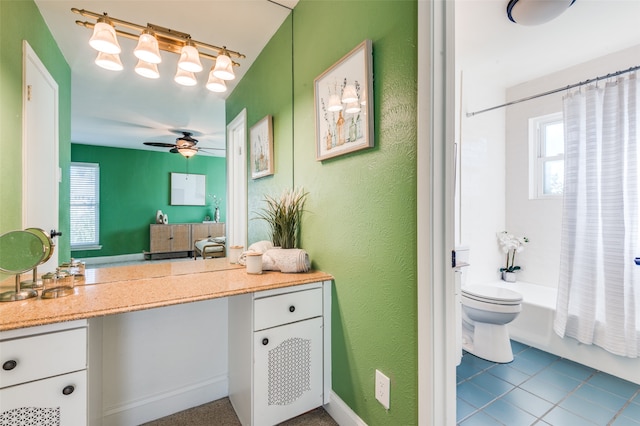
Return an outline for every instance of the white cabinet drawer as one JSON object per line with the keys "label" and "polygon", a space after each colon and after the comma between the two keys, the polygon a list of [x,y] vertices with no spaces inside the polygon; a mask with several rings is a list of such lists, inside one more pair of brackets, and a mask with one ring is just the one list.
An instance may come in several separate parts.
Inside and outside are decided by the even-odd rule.
{"label": "white cabinet drawer", "polygon": [[7,388],[0,390],[0,424],[5,425],[31,424],[41,426],[87,426],[87,379],[85,370]]}
{"label": "white cabinet drawer", "polygon": [[79,370],[86,369],[87,335],[85,327],[66,331],[37,335],[0,342],[0,388],[14,385]]}
{"label": "white cabinet drawer", "polygon": [[254,331],[261,330],[310,318],[322,316],[323,312],[323,305],[322,288],[286,293],[275,296],[256,299],[254,302]]}

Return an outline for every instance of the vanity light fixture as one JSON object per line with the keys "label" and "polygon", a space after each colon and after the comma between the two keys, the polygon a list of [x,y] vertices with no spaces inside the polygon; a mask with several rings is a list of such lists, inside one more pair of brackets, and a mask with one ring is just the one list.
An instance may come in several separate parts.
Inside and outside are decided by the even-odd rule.
{"label": "vanity light fixture", "polygon": [[207,89],[213,92],[224,92],[227,90],[225,81],[217,77],[213,74],[213,68],[212,66],[206,86]]}
{"label": "vanity light fixture", "polygon": [[174,81],[181,85],[186,86],[193,86],[197,84],[197,80],[195,76],[194,72],[187,71],[179,67],[178,68],[176,74],[174,78]]}
{"label": "vanity light fixture", "polygon": [[[178,67],[183,70],[189,72],[193,72],[193,73],[202,71],[203,67],[201,63],[199,58],[199,54],[196,48],[194,47],[192,42],[188,40],[186,45],[182,47],[181,52],[181,56],[178,63]],[[219,62],[220,58],[216,61]]]}
{"label": "vanity light fixture", "polygon": [[339,96],[336,94],[332,94],[334,95],[330,95],[328,103],[327,110],[331,112],[337,112],[342,110],[343,106]]}
{"label": "vanity light fixture", "polygon": [[151,63],[157,64],[161,62],[161,58],[159,50],[158,42],[152,30],[144,30],[141,34],[139,38],[138,44],[134,50],[134,54],[137,58],[146,62]]}
{"label": "vanity light fixture", "polygon": [[140,59],[135,67],[135,72],[140,75],[146,78],[155,79],[159,78],[159,73],[158,69],[157,64],[147,62]]}
{"label": "vanity light fixture", "polygon": [[120,71],[124,68],[122,63],[118,54],[110,54],[102,52],[98,52],[98,54],[94,62],[99,66],[105,69],[115,71]]}
{"label": "vanity light fixture", "polygon": [[360,106],[358,102],[353,102],[346,105],[345,112],[350,114],[354,114],[360,112],[361,110]]}
{"label": "vanity light fixture", "polygon": [[111,54],[117,54],[121,53],[121,48],[118,42],[115,29],[113,26],[111,21],[106,16],[98,19],[93,29],[94,29],[92,36],[89,41],[89,44],[95,49],[100,52]]}
{"label": "vanity light fixture", "polygon": [[[100,66],[107,69],[118,71],[124,69],[118,55],[122,50],[118,41],[118,36],[139,41],[133,53],[139,60],[135,68],[136,73],[148,78],[159,78],[158,64],[162,61],[160,51],[169,52],[180,56],[178,63],[178,71],[173,79],[180,84],[187,85],[196,85],[197,81],[194,74],[203,71],[202,58],[214,62],[206,86],[210,91],[219,92],[227,91],[225,81],[232,80],[236,77],[232,67],[241,65],[230,58],[245,58],[244,54],[221,47],[194,40],[188,34],[149,23],[145,26],[110,17],[106,13],[100,14],[82,9],[72,8],[71,11],[87,18],[94,19],[96,22],[76,21],[76,24],[94,30],[89,42],[93,48],[101,52],[95,62]],[[139,33],[132,33],[124,30],[132,30]]]}
{"label": "vanity light fixture", "polygon": [[356,89],[354,85],[350,84],[344,88],[342,98],[342,102],[346,104],[348,104],[353,103],[358,101],[358,97]]}

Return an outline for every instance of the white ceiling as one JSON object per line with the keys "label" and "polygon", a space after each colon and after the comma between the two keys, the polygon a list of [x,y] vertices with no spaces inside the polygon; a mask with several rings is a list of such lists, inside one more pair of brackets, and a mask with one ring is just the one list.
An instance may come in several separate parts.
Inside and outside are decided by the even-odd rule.
{"label": "white ceiling", "polygon": [[[289,13],[281,4],[291,8],[298,0],[241,0],[175,0],[165,1],[143,0],[79,1],[35,0],[72,70],[72,142],[109,146],[159,150],[141,145],[145,141],[174,142],[180,130],[193,131],[201,146],[224,148],[225,121],[224,100]],[[579,0],[557,19],[539,26],[524,26],[511,23],[506,16],[507,0],[456,0],[456,68],[473,70],[503,84],[506,88],[597,57],[640,44],[640,0]],[[204,89],[205,73],[200,73],[198,86],[184,87],[172,82],[178,56],[164,52],[158,80],[145,79],[134,73],[133,40],[122,39],[124,71],[117,73],[101,69],[93,63],[96,53],[87,44],[92,31],[74,24],[82,16],[70,12],[71,7],[109,14],[114,17],[143,25],[148,22],[191,34],[193,39],[238,50],[247,56],[235,70],[238,76],[224,96]],[[212,64],[203,61],[206,70]]]}
{"label": "white ceiling", "polygon": [[[525,26],[514,23],[507,19],[506,10],[508,0],[455,0],[456,30],[456,69],[461,70],[470,69],[491,79],[493,84],[499,80],[505,88],[567,68],[607,54],[640,44],[640,0],[578,0],[556,19],[538,26]],[[541,2],[550,0],[535,0]]]}
{"label": "white ceiling", "polygon": [[[52,0],[34,0],[72,70],[71,140],[75,143],[141,149],[162,150],[143,145],[144,140],[173,143],[182,130],[193,132],[201,147],[225,148],[225,121],[224,100],[242,77],[265,45],[280,26],[298,0],[219,0],[167,0],[163,1],[145,0],[132,1],[122,0],[101,1],[91,0],[64,1]],[[239,59],[240,67],[234,67],[237,76],[223,95],[210,92],[204,87],[211,61],[203,60],[204,71],[197,75],[198,86],[182,87],[173,81],[178,55],[161,51],[163,61],[159,66],[161,77],[155,80],[140,77],[133,70],[136,60],[132,53],[135,46],[135,40],[118,38],[123,50],[121,58],[125,68],[121,73],[105,70],[94,64],[96,53],[88,44],[92,31],[75,24],[75,20],[92,21],[70,11],[72,7],[83,9],[142,25],[150,23],[190,34],[192,39],[238,51],[246,55],[246,59]],[[224,151],[217,151],[214,155],[224,156]]]}

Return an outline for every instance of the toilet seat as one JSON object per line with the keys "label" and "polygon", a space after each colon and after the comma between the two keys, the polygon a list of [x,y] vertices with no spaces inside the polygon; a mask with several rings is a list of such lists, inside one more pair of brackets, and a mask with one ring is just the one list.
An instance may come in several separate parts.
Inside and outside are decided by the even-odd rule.
{"label": "toilet seat", "polygon": [[484,285],[473,285],[461,289],[463,298],[465,298],[477,301],[491,304],[512,306],[520,304],[522,300],[522,295],[515,291],[504,288]]}

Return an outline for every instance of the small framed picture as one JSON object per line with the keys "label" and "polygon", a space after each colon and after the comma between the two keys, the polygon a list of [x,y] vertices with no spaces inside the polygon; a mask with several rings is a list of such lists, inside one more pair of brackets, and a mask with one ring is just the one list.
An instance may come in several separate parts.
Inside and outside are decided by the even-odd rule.
{"label": "small framed picture", "polygon": [[275,174],[274,173],[273,148],[273,134],[272,115],[267,115],[250,128],[250,158],[252,179],[256,179]]}
{"label": "small framed picture", "polygon": [[371,40],[365,40],[314,80],[314,89],[316,136],[316,159],[320,161],[348,153],[372,147],[374,146],[373,124],[372,55],[372,45]]}

